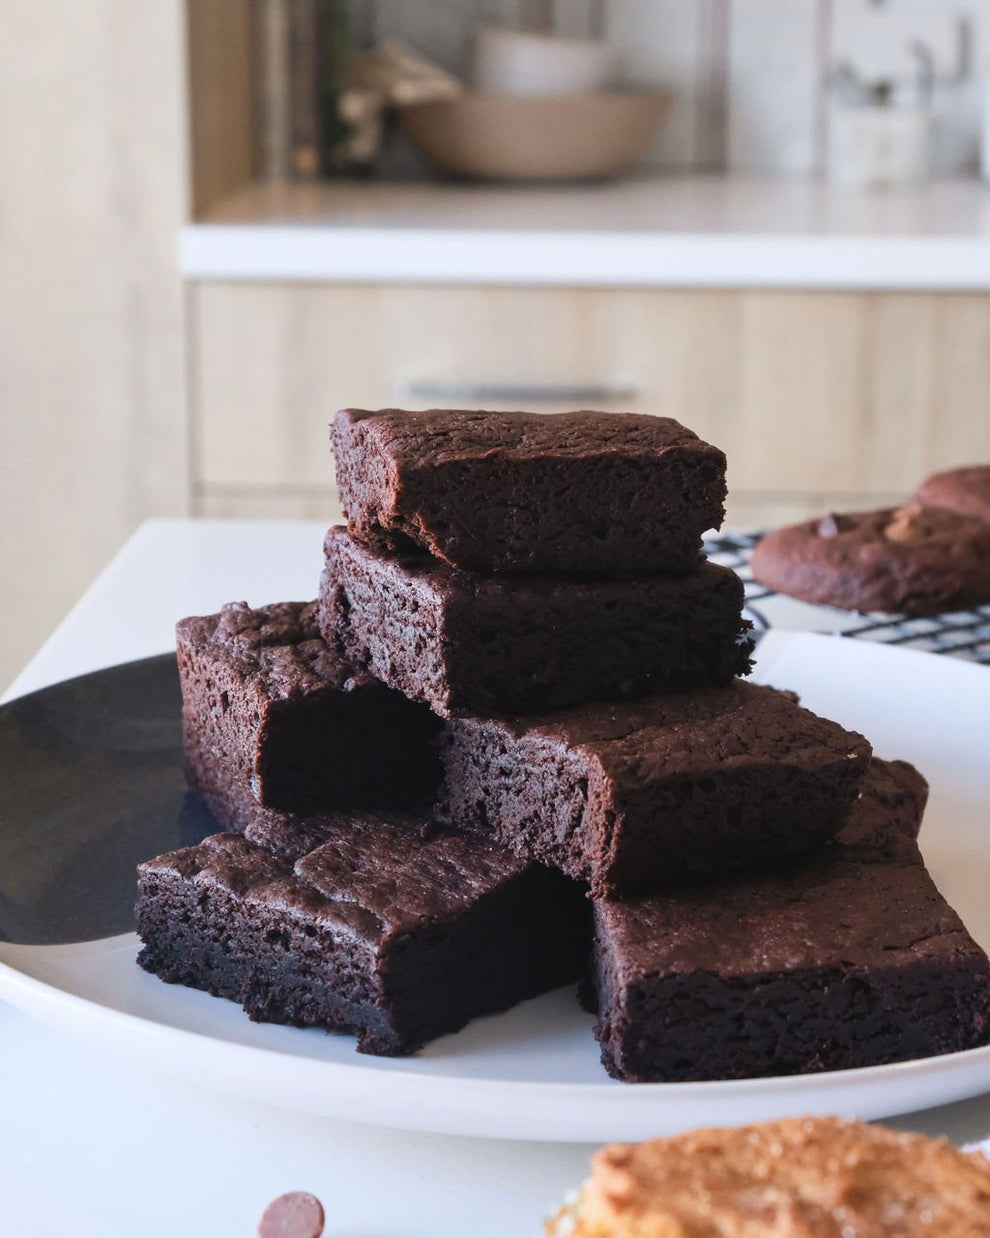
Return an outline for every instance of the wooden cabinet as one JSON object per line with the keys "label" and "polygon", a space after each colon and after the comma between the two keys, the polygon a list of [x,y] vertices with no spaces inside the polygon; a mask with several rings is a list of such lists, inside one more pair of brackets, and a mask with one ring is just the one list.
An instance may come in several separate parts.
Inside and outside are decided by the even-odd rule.
{"label": "wooden cabinet", "polygon": [[[225,284],[213,274],[190,286],[192,468],[194,509],[204,514],[333,516],[336,510],[326,426],[337,406],[450,405],[557,409],[579,405],[670,414],[727,450],[731,525],[780,524],[824,508],[874,504],[906,494],[932,469],[990,457],[990,293],[703,290],[697,288],[511,287],[404,283],[386,267],[382,283],[322,283],[297,257],[284,270],[301,282],[256,283],[257,272]],[[288,226],[338,247],[354,224],[421,229],[424,246],[458,201],[477,227],[527,231],[526,193],[425,203],[397,186],[340,201],[339,185],[300,187],[288,195],[257,184],[246,102],[253,71],[247,0],[187,0],[194,215],[210,222]],[[917,247],[901,254],[927,255],[930,241],[982,234],[983,198],[978,194],[962,209],[948,185],[919,214],[909,201],[894,203],[888,227],[880,199],[828,203],[825,185],[805,186],[813,200],[774,208],[783,253],[796,237],[818,255],[818,242],[845,236],[873,238],[901,274],[906,260],[889,256],[888,241],[913,237]],[[627,244],[630,230],[691,236],[696,218],[675,191],[675,219],[641,200],[634,194],[624,207],[604,190],[593,206],[576,206],[571,190],[538,198],[540,214],[562,217],[600,241],[603,235]],[[716,200],[699,186],[697,235],[705,236],[712,212],[736,224],[711,231],[716,255],[726,239],[768,241],[730,193]],[[582,278],[580,258],[560,278]],[[709,253],[704,284],[719,277]],[[849,287],[859,284],[858,271],[845,271]],[[818,284],[833,286],[818,262]],[[258,230],[240,244],[258,244]],[[743,185],[740,200],[756,201]]]}
{"label": "wooden cabinet", "polygon": [[[335,514],[327,425],[337,406],[511,405],[556,410],[576,405],[584,387],[593,406],[673,415],[725,449],[729,458],[730,518],[735,524],[776,523],[830,507],[877,503],[905,494],[931,469],[990,456],[990,297],[965,295],[345,286],[203,283],[193,290],[195,355],[193,400],[196,509],[207,514]],[[488,387],[495,395],[472,399],[471,389]],[[414,393],[427,383],[440,397]]]}
{"label": "wooden cabinet", "polygon": [[182,11],[176,2],[122,4],[112,0],[57,0],[50,4],[5,4],[0,56],[0,163],[0,524],[0,580],[6,596],[0,657],[0,687],[4,687],[140,521],[149,516],[185,514],[189,509],[183,280],[176,264],[175,239],[185,215],[185,156]]}

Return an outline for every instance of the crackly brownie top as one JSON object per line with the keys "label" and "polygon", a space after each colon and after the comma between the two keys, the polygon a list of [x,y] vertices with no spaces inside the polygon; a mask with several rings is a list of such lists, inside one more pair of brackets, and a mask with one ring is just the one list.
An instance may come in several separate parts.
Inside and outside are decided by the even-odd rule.
{"label": "crackly brownie top", "polygon": [[417,824],[406,817],[393,821],[386,817],[355,816],[334,823],[326,842],[296,862],[295,872],[331,900],[352,902],[377,917],[383,936],[392,936],[428,921],[440,921],[474,904],[479,897],[521,873],[528,865],[482,836],[450,832],[422,817]]}
{"label": "crackly brownie top", "polygon": [[[829,969],[840,971],[899,965],[976,949],[955,912],[946,903],[917,857],[909,854],[882,864],[830,849],[792,872],[707,886],[705,900],[686,889],[626,902],[595,905],[620,975],[627,981],[654,974],[665,976],[704,971],[728,978]],[[905,850],[917,849],[906,839]]]}
{"label": "crackly brownie top", "polygon": [[548,414],[540,413],[435,409],[422,411],[345,409],[338,413],[336,430],[343,431],[360,423],[365,441],[374,444],[376,450],[404,464],[437,466],[460,460],[497,457],[516,460],[535,459],[546,456],[569,459],[612,454],[619,456],[659,454],[674,449],[688,449],[723,459],[722,453],[673,419],[642,414],[582,411]]}
{"label": "crackly brownie top", "polygon": [[930,476],[921,484],[912,497],[913,502],[920,505],[944,508],[990,521],[990,464],[963,467],[945,471]]}
{"label": "crackly brownie top", "polygon": [[276,856],[254,846],[238,834],[224,833],[207,837],[199,843],[157,856],[138,865],[138,872],[147,875],[158,873],[173,874],[185,880],[196,879],[211,880],[233,893],[241,894],[291,875],[291,866]]}
{"label": "crackly brownie top", "polygon": [[[352,809],[345,809],[315,814],[289,813],[252,804],[240,815],[245,838],[283,860],[292,863],[351,829],[374,832],[381,824],[383,814]],[[407,830],[414,835],[422,835],[429,827],[429,820],[421,814],[390,811],[387,817],[392,830]]]}
{"label": "crackly brownie top", "polygon": [[943,1238],[990,1238],[990,1162],[980,1153],[962,1153],[946,1141],[831,1117],[800,1117],[728,1129],[703,1129],[637,1144],[609,1144],[593,1155],[591,1176],[577,1198],[546,1227],[550,1238],[660,1238],[752,1238],[756,1235],[791,1235],[803,1238],[877,1238],[926,1234]]}
{"label": "crackly brownie top", "polygon": [[638,700],[588,704],[549,714],[498,719],[479,725],[503,728],[516,739],[535,740],[541,747],[547,742],[582,751],[594,759],[611,779],[634,785],[670,775],[729,768],[754,762],[781,762],[813,768],[825,762],[844,758],[864,766],[872,751],[866,738],[804,708],[790,694],[737,680],[728,686],[649,696]]}
{"label": "crackly brownie top", "polygon": [[375,681],[342,658],[324,642],[317,625],[318,603],[314,602],[282,602],[252,609],[246,602],[227,603],[218,614],[180,619],[176,629],[178,642],[200,651],[212,650],[231,661],[243,675],[256,681],[269,696],[287,698],[328,687],[346,690]]}
{"label": "crackly brownie top", "polygon": [[334,924],[339,923],[375,944],[406,931],[445,920],[474,904],[483,895],[522,873],[529,865],[480,835],[458,833],[434,824],[428,816],[414,814],[339,812],[305,818],[258,808],[248,824],[245,836],[217,835],[200,844],[149,862],[143,869],[165,866],[199,882],[220,885],[233,893]]}
{"label": "crackly brownie top", "polygon": [[285,914],[327,929],[374,950],[381,935],[380,926],[375,916],[352,902],[335,903],[296,877],[291,865],[236,834],[220,834],[208,837],[198,844],[165,854],[138,866],[139,878],[174,876],[191,883],[205,895],[230,894],[251,904],[261,913]]}
{"label": "crackly brownie top", "polygon": [[595,907],[599,926],[621,976],[627,981],[643,976],[687,974],[698,969],[729,977],[833,967],[843,969],[918,960],[961,948],[976,951],[957,914],[946,903],[927,874],[912,835],[923,808],[926,787],[917,772],[903,763],[873,763],[849,820],[836,841],[794,867],[778,873],[726,879],[699,890],[681,889],[623,902],[597,901]]}

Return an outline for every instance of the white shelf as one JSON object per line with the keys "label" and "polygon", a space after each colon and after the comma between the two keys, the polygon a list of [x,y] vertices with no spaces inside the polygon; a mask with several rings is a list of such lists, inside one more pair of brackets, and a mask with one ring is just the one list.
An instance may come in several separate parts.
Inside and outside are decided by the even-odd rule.
{"label": "white shelf", "polygon": [[977,182],[943,182],[920,190],[875,194],[817,183],[698,177],[687,179],[641,178],[602,186],[521,188],[403,183],[326,183],[252,186],[181,233],[181,271],[189,279],[585,286],[812,288],[829,289],[990,290],[990,189]]}

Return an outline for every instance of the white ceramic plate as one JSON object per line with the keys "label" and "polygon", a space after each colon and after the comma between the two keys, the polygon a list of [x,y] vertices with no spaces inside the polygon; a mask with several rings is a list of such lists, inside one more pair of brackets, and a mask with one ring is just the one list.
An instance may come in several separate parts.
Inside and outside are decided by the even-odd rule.
{"label": "white ceramic plate", "polygon": [[[97,1042],[185,1080],[281,1106],[405,1128],[491,1137],[581,1141],[644,1138],[704,1124],[736,1123],[809,1111],[878,1119],[990,1091],[990,1048],[883,1067],[816,1075],[688,1084],[624,1085],[607,1079],[600,1066],[589,1017],[579,1010],[570,991],[551,994],[441,1040],[413,1059],[378,1059],[356,1055],[351,1038],[250,1023],[234,1004],[160,982],[135,966],[136,938],[130,935],[67,946],[0,946],[0,996],[77,1036]],[[990,948],[990,902],[985,895],[990,869],[990,674],[985,668],[953,659],[831,637],[771,633],[762,643],[756,679],[798,691],[807,705],[869,735],[879,756],[908,758],[922,768],[933,788],[921,841],[930,870],[981,945]]]}

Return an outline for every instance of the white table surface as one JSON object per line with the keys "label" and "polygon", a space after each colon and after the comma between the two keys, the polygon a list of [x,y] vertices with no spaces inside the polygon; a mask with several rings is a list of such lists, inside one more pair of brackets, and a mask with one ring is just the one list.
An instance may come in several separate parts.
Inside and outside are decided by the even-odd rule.
{"label": "white table surface", "polygon": [[[258,1106],[166,1081],[87,1048],[0,1003],[0,1232],[24,1238],[134,1238],[252,1235],[265,1204],[283,1191],[306,1188],[321,1197],[327,1213],[326,1238],[502,1238],[539,1235],[541,1219],[583,1175],[590,1147],[470,1140],[377,1129]],[[76,674],[170,649],[174,621],[186,613],[209,613],[228,600],[244,598],[253,604],[314,595],[321,562],[322,525],[308,523],[152,521],[142,526],[12,685],[5,699]],[[965,1142],[990,1135],[990,1096],[906,1116],[895,1124]]]}

